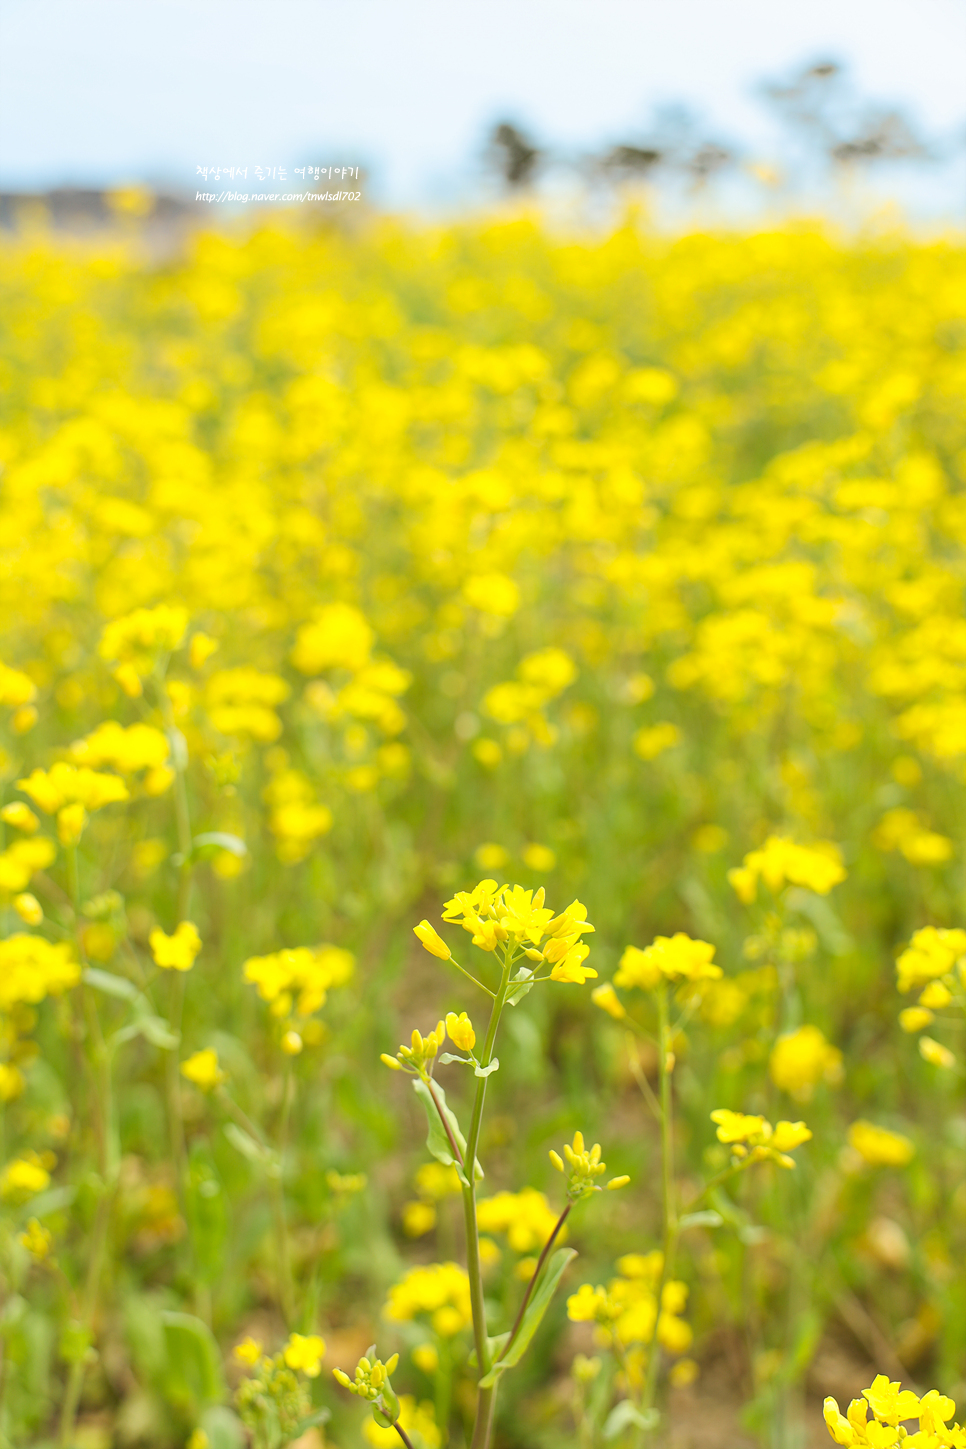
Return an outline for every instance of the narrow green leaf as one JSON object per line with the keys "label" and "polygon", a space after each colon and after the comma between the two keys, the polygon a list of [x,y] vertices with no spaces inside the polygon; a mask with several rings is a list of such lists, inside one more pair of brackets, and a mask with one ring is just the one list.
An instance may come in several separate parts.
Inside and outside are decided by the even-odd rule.
{"label": "narrow green leaf", "polygon": [[167,1342],[169,1393],[174,1400],[182,1404],[216,1404],[222,1402],[226,1394],[220,1351],[212,1332],[201,1319],[187,1313],[165,1310],[160,1315]]}
{"label": "narrow green leaf", "polygon": [[230,833],[216,831],[200,834],[192,840],[191,859],[200,858],[200,853],[206,848],[214,848],[227,851],[240,858],[248,854],[247,844],[237,836]]}
{"label": "narrow green leaf", "polygon": [[469,1065],[473,1064],[470,1058],[463,1057],[457,1054],[447,1052],[440,1055],[439,1060],[440,1064],[449,1064],[453,1062],[457,1062]]}
{"label": "narrow green leaf", "polygon": [[[447,1105],[444,1090],[438,1083],[433,1083],[433,1092],[421,1079],[414,1079],[413,1086],[424,1107],[428,1123],[427,1148],[436,1159],[446,1166],[454,1165],[463,1185],[468,1186],[468,1180],[460,1164],[454,1156],[449,1139],[440,1119],[440,1113],[434,1100],[436,1098],[448,1124],[454,1140],[465,1160],[466,1142],[455,1115]],[[476,1179],[481,1181],[484,1172],[476,1160]]]}
{"label": "narrow green leaf", "polygon": [[139,1018],[135,1024],[139,1033],[154,1045],[163,1050],[173,1050],[179,1045],[180,1037],[179,1033],[172,1032],[167,1022],[157,1015],[149,1014]]}
{"label": "narrow green leaf", "polygon": [[709,1209],[683,1215],[679,1220],[678,1226],[681,1231],[691,1228],[698,1227],[717,1228],[725,1221],[720,1213]]}
{"label": "narrow green leaf", "polygon": [[628,1398],[619,1402],[609,1414],[603,1428],[604,1438],[608,1440],[616,1438],[626,1427],[633,1426],[642,1429],[650,1429],[656,1426],[660,1417],[658,1411],[652,1408],[644,1412],[639,1411]]}
{"label": "narrow green leaf", "polygon": [[527,995],[534,985],[533,977],[534,973],[532,969],[521,967],[511,980],[510,985],[512,989],[507,998],[507,1005],[515,1006]]}
{"label": "narrow green leaf", "polygon": [[269,1153],[256,1139],[233,1122],[225,1123],[223,1130],[226,1137],[238,1151],[252,1162],[262,1167],[267,1166],[273,1154]]}
{"label": "narrow green leaf", "polygon": [[576,1250],[569,1248],[557,1249],[550,1259],[537,1283],[525,1313],[517,1336],[509,1350],[480,1381],[479,1386],[483,1388],[493,1387],[504,1372],[519,1362],[533,1338],[552,1300],[563,1273],[577,1254]]}
{"label": "narrow green leaf", "polygon": [[[499,1335],[487,1338],[488,1351],[491,1362],[499,1357],[510,1335],[510,1329]],[[475,1347],[468,1356],[467,1363],[472,1368],[478,1367],[477,1357]]]}
{"label": "narrow green leaf", "polygon": [[85,983],[106,994],[116,998],[134,1002],[140,994],[137,987],[127,979],[110,972],[105,971],[98,968],[88,967],[82,972],[82,978]]}
{"label": "narrow green leaf", "polygon": [[296,1436],[300,1436],[310,1428],[326,1424],[331,1417],[331,1411],[325,1407],[321,1407],[300,1421],[295,1430]]}
{"label": "narrow green leaf", "polygon": [[51,1188],[35,1197],[25,1206],[24,1215],[41,1219],[48,1215],[61,1210],[71,1205],[77,1196],[77,1187],[72,1185]]}

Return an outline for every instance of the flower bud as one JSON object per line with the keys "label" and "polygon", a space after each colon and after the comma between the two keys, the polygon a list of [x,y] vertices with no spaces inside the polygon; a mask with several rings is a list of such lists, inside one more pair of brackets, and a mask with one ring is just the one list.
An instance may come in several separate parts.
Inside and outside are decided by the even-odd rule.
{"label": "flower bud", "polygon": [[440,959],[447,960],[451,958],[451,950],[429,922],[425,919],[413,928],[414,933],[421,942],[426,950]]}

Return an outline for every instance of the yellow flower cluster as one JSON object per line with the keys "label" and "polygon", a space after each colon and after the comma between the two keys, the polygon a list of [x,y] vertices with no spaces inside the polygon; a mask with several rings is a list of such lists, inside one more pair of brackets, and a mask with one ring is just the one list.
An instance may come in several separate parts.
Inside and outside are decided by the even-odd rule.
{"label": "yellow flower cluster", "polygon": [[812,1138],[812,1133],[803,1122],[780,1121],[773,1126],[760,1115],[748,1115],[721,1108],[711,1112],[711,1120],[716,1124],[718,1140],[731,1146],[733,1159],[757,1161],[770,1160],[787,1169],[795,1168],[795,1161],[787,1154]]}
{"label": "yellow flower cluster", "polygon": [[[693,1340],[692,1330],[683,1317],[688,1297],[688,1285],[677,1280],[666,1281],[661,1292],[661,1307],[658,1315],[657,1291],[663,1269],[663,1254],[657,1250],[647,1254],[628,1254],[616,1261],[619,1275],[603,1287],[584,1284],[567,1301],[568,1316],[572,1321],[595,1323],[600,1346],[607,1347],[615,1337],[624,1349],[649,1344],[656,1332],[657,1341],[670,1353],[678,1355],[687,1351]],[[626,1356],[632,1380],[639,1376],[644,1361],[641,1353]]]}
{"label": "yellow flower cluster", "polygon": [[[590,949],[579,937],[595,929],[587,920],[586,908],[576,900],[558,915],[544,905],[545,893],[542,887],[536,891],[526,890],[519,885],[498,887],[495,880],[483,880],[470,892],[460,892],[444,906],[443,921],[457,922],[472,936],[473,944],[488,952],[496,951],[498,945],[509,943],[522,950],[529,960],[551,964],[550,980],[579,984],[598,975],[596,971],[583,965]],[[441,956],[435,932],[424,922],[415,930],[426,947]]]}
{"label": "yellow flower cluster", "polygon": [[281,1019],[293,1013],[302,1018],[312,1015],[325,1003],[329,989],[345,984],[352,976],[356,961],[351,953],[333,945],[322,945],[317,947],[303,947],[281,950],[266,956],[249,958],[242,967],[244,979],[255,985],[261,998],[269,1003],[272,1014]]}
{"label": "yellow flower cluster", "polygon": [[966,931],[959,929],[945,929],[929,926],[914,932],[908,947],[897,958],[897,988],[904,993],[915,987],[949,975],[966,955]]}
{"label": "yellow flower cluster", "polygon": [[747,905],[756,899],[758,881],[762,879],[770,891],[777,893],[787,883],[805,887],[822,896],[847,877],[837,847],[829,842],[819,842],[811,846],[802,846],[785,837],[769,836],[761,849],[750,852],[744,857],[742,866],[729,869],[728,879],[741,901]]}
{"label": "yellow flower cluster", "polygon": [[848,1134],[849,1144],[869,1166],[903,1166],[909,1162],[915,1153],[915,1144],[903,1135],[860,1119],[850,1126]]}
{"label": "yellow flower cluster", "polygon": [[[624,988],[636,987],[643,990],[652,990],[663,981],[680,980],[697,983],[719,979],[722,975],[721,968],[712,962],[716,947],[706,942],[692,939],[683,932],[678,932],[672,937],[658,936],[650,946],[643,949],[628,945],[621,957],[618,970],[614,978],[615,985]],[[603,1006],[614,1014],[611,1004]]]}
{"label": "yellow flower cluster", "polygon": [[413,1267],[397,1284],[390,1289],[385,1311],[386,1318],[396,1321],[409,1321],[423,1314],[428,1315],[434,1331],[442,1337],[451,1338],[471,1322],[470,1288],[466,1271],[454,1262]]}
{"label": "yellow flower cluster", "polygon": [[773,1046],[769,1061],[769,1070],[773,1083],[800,1102],[810,1101],[816,1086],[823,1081],[831,1085],[839,1085],[844,1075],[842,1052],[830,1045],[818,1027],[805,1025],[796,1030],[780,1035]]}
{"label": "yellow flower cluster", "polygon": [[[921,1396],[880,1374],[863,1393],[863,1397],[850,1402],[846,1415],[842,1414],[835,1399],[829,1396],[824,1402],[824,1416],[831,1438],[841,1446],[867,1446],[871,1449],[893,1449],[900,1445],[909,1449],[966,1449],[966,1430],[951,1421],[956,1411],[956,1402],[932,1389]],[[918,1430],[910,1433],[904,1424],[911,1420],[918,1420]]]}
{"label": "yellow flower cluster", "polygon": [[157,926],[150,933],[149,942],[155,962],[159,967],[184,972],[190,970],[201,948],[202,942],[195,925],[189,921],[183,921],[178,924],[173,934],[169,935]]}

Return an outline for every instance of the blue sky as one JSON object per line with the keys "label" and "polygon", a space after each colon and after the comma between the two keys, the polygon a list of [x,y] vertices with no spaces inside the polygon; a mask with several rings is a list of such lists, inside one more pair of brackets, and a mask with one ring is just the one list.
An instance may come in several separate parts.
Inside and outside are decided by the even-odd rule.
{"label": "blue sky", "polygon": [[[856,87],[868,98],[899,102],[923,132],[944,136],[966,129],[966,0],[0,0],[0,183],[5,189],[149,179],[189,190],[196,182],[196,165],[295,166],[311,159],[367,166],[374,200],[395,207],[417,207],[472,199],[482,141],[493,120],[509,115],[557,146],[584,151],[641,132],[656,105],[681,100],[701,115],[716,135],[743,143],[766,160],[776,149],[774,126],[754,97],[755,83],[827,54],[848,62]],[[963,216],[966,167],[958,162],[906,186],[907,195],[931,212]]]}

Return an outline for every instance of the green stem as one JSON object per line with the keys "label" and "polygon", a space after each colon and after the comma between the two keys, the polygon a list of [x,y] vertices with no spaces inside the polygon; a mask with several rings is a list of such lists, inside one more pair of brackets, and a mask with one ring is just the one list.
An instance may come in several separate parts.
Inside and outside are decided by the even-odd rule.
{"label": "green stem", "polygon": [[[464,1160],[465,1184],[462,1189],[466,1238],[466,1250],[475,1343],[480,1377],[484,1377],[492,1366],[488,1346],[476,1208],[476,1185],[475,1170],[488,1077],[482,1076],[477,1079],[477,1087]],[[500,984],[493,1003],[479,1065],[484,1069],[490,1064],[498,1028],[505,1002],[514,955],[512,948],[506,945]],[[482,1390],[478,1391],[477,1413],[471,1449],[487,1449],[491,1432],[495,1389]]]}
{"label": "green stem", "polygon": [[397,1420],[393,1425],[402,1441],[407,1447],[407,1449],[413,1449],[412,1441],[410,1439]]}
{"label": "green stem", "polygon": [[284,1168],[288,1134],[288,1127],[294,1090],[294,1071],[292,1058],[287,1058],[277,1145],[277,1175],[272,1175],[273,1194],[278,1244],[278,1263],[281,1305],[287,1326],[290,1330],[295,1322],[295,1297],[284,1188]]}
{"label": "green stem", "polygon": [[[660,1359],[660,1348],[658,1336],[664,1286],[671,1279],[679,1231],[674,1190],[673,1115],[672,1073],[673,1065],[666,984],[662,983],[656,994],[659,1019],[659,1039],[658,1048],[660,1092],[662,1169],[663,1261],[657,1289],[654,1325],[647,1349],[647,1370],[640,1408],[645,1415],[653,1406],[656,1393]],[[641,1442],[645,1442],[650,1431],[645,1429],[641,1431]]]}
{"label": "green stem", "polygon": [[[101,1194],[95,1216],[81,1316],[82,1336],[88,1339],[92,1334],[98,1306],[109,1224],[118,1182],[120,1155],[115,1122],[111,1070],[111,1056],[104,1038],[93,991],[81,982],[82,1005],[91,1047],[91,1073],[94,1080]],[[86,1354],[80,1354],[71,1365],[59,1425],[59,1442],[63,1449],[70,1449],[86,1368]],[[69,848],[67,854],[68,881],[74,917],[78,952],[82,966],[87,964],[80,927],[80,896],[78,851],[76,845]]]}
{"label": "green stem", "polygon": [[[108,1231],[117,1185],[116,1181],[109,1185],[105,1184],[96,1212],[81,1321],[82,1339],[91,1338],[98,1304],[101,1277],[105,1259]],[[85,1352],[81,1352],[71,1365],[59,1426],[59,1449],[71,1449],[79,1404],[87,1365]]]}
{"label": "green stem", "polygon": [[520,1330],[526,1309],[535,1286],[550,1250],[565,1222],[573,1206],[573,1202],[568,1202],[562,1212],[543,1249],[530,1279],[509,1337],[502,1351],[504,1355],[509,1351]]}

